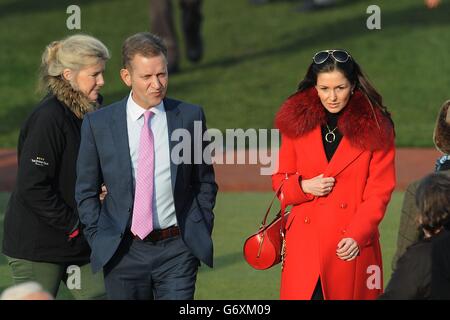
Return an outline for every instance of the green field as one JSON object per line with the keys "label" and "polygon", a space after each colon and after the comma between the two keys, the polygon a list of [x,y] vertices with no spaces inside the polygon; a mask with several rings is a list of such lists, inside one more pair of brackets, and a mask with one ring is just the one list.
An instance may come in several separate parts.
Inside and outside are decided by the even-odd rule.
{"label": "green field", "polygon": [[[274,1],[268,5],[252,6],[245,0],[205,0],[204,5],[204,20],[205,58],[198,66],[182,60],[183,72],[170,77],[170,96],[204,106],[210,127],[219,128],[271,128],[276,111],[283,100],[294,91],[298,82],[302,78],[314,52],[323,49],[337,47],[348,49],[360,64],[383,96],[385,103],[392,112],[396,125],[398,146],[432,146],[431,134],[438,108],[449,97],[450,67],[448,56],[450,45],[450,2],[445,0],[437,10],[427,10],[421,0],[374,1],[370,0],[358,1],[340,0],[335,8],[313,13],[299,13],[294,10],[297,5],[295,1]],[[35,92],[36,74],[43,48],[51,41],[78,32],[66,29],[66,7],[75,3],[81,7],[81,32],[93,35],[104,41],[112,52],[112,58],[107,67],[104,90],[105,102],[109,103],[123,97],[127,92],[119,77],[121,43],[128,36],[136,32],[149,29],[148,0],[80,0],[76,1],[68,0],[0,0],[0,34],[2,71],[0,75],[0,147],[15,147],[20,126],[26,115],[40,98]],[[367,6],[377,3],[381,9],[381,30],[367,30]]]}
{"label": "green field", "polygon": [[[278,298],[280,274],[279,266],[263,271],[256,271],[247,265],[242,256],[242,244],[251,233],[256,232],[264,211],[271,196],[271,193],[222,193],[218,195],[215,212],[216,216],[213,237],[215,248],[215,266],[212,270],[205,266],[201,267],[198,277],[196,299],[250,299],[261,300]],[[381,225],[381,239],[382,245],[385,283],[390,276],[391,270],[390,264],[395,248],[402,197],[403,193],[394,193],[393,198],[389,206],[388,211]],[[7,286],[11,284],[11,275],[4,256],[0,255],[0,292]],[[0,235],[3,235],[3,216],[8,194],[0,192]],[[58,299],[70,299],[71,295],[66,288],[59,293]]]}
{"label": "green field", "polygon": [[[206,51],[204,60],[195,66],[182,58],[181,73],[170,76],[169,96],[202,105],[205,109],[209,127],[223,130],[227,128],[271,128],[276,111],[284,99],[293,92],[316,51],[331,48],[344,48],[350,51],[383,96],[396,124],[397,147],[432,147],[432,132],[438,108],[449,97],[450,77],[450,64],[447,57],[450,50],[450,1],[443,1],[437,10],[426,10],[422,0],[375,1],[367,0],[338,0],[338,6],[324,11],[303,14],[295,11],[296,1],[278,0],[266,5],[256,6],[249,5],[247,0],[204,0],[204,20],[203,31]],[[128,91],[119,78],[121,44],[126,37],[149,28],[148,0],[74,0],[0,0],[0,60],[2,64],[0,75],[0,147],[15,147],[20,127],[26,116],[41,97],[35,92],[37,72],[42,51],[49,42],[79,32],[90,34],[103,40],[113,54],[105,74],[106,84],[102,92],[107,104],[122,98]],[[270,193],[223,193],[218,196],[214,234],[215,250],[215,269],[202,267],[199,274],[196,299],[277,299],[280,267],[265,271],[254,271],[242,259],[242,244],[246,237],[257,229],[263,211],[270,197]],[[387,214],[381,226],[385,281],[390,275],[390,262],[394,253],[402,194],[395,193]],[[81,9],[81,31],[71,31],[66,28],[66,7],[77,3]],[[367,7],[377,3],[381,9],[381,30],[366,29]],[[12,283],[5,258],[0,255],[0,291]],[[0,193],[0,237],[3,232],[3,212],[9,194]],[[58,298],[70,298],[70,293],[63,289]],[[181,14],[175,4],[177,19]]]}

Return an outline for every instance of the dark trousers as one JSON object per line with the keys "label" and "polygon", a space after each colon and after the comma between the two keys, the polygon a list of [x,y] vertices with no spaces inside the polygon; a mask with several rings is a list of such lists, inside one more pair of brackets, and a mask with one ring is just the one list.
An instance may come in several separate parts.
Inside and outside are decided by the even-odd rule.
{"label": "dark trousers", "polygon": [[[172,0],[150,0],[150,28],[151,32],[156,34],[164,39],[166,45],[168,50],[168,66],[178,66],[180,55],[175,26],[173,18]],[[182,27],[187,49],[188,51],[190,45],[197,42],[200,30],[202,18],[201,9],[201,0],[180,0],[180,6],[182,10],[181,14],[182,18]]]}
{"label": "dark trousers", "polygon": [[105,285],[108,299],[117,300],[190,300],[194,298],[195,285],[199,261],[186,246],[180,235],[170,238],[154,242],[146,242],[134,239],[130,236],[125,237],[111,261],[104,267]]}
{"label": "dark trousers", "polygon": [[320,278],[319,278],[313,293],[311,299],[312,300],[324,300],[324,298],[322,290],[321,282]]}

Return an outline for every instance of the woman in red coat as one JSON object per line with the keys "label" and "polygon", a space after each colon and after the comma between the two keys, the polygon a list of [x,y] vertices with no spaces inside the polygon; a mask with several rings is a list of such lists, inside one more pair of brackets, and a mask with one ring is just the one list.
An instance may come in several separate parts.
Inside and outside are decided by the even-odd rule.
{"label": "woman in red coat", "polygon": [[325,50],[317,53],[297,91],[284,102],[276,117],[275,123],[282,136],[278,169],[272,178],[275,191],[283,183],[281,190],[285,204],[293,206],[286,225],[286,246],[281,282],[281,299],[376,299],[382,292],[382,262],[378,226],[383,217],[395,185],[395,173],[394,160],[395,156],[393,123],[381,97],[364,76],[359,66],[347,52],[342,50]]}

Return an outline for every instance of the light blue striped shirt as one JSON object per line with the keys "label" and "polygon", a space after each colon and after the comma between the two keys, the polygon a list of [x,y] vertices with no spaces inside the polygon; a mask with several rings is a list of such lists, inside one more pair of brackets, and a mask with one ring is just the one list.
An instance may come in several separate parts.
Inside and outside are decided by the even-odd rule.
{"label": "light blue striped shirt", "polygon": [[[172,187],[171,183],[169,137],[168,132],[167,119],[163,101],[160,104],[150,109],[155,115],[151,119],[150,125],[154,138],[154,153],[155,157],[154,182],[153,209],[153,229],[163,229],[177,224]],[[127,103],[127,119],[128,137],[132,167],[133,183],[135,187],[135,174],[137,169],[138,161],[140,134],[144,121],[143,115],[146,110],[138,105],[133,99],[131,91]]]}

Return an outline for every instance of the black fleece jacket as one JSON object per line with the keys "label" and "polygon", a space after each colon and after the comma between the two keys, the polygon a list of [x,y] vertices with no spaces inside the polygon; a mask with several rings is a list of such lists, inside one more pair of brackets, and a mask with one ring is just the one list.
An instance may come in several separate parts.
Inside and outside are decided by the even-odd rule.
{"label": "black fleece jacket", "polygon": [[68,235],[80,226],[74,194],[76,175],[76,162],[80,141],[80,131],[82,120],[76,117],[73,112],[53,95],[48,95],[39,104],[28,117],[21,129],[18,145],[18,171],[16,185],[8,204],[5,216],[4,227],[3,253],[10,257],[45,262],[89,262],[90,248],[81,232],[77,237],[69,241]]}

